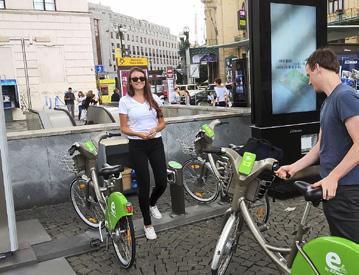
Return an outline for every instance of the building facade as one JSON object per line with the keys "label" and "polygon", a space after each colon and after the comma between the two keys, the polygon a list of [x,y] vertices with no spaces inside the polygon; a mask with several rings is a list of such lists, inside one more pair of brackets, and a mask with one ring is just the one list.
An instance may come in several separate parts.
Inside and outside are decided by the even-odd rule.
{"label": "building facade", "polygon": [[[359,0],[328,0],[328,25],[359,25]],[[355,35],[356,36],[350,36],[346,37],[340,41],[336,42],[349,43],[359,43],[359,36]]]}
{"label": "building facade", "polygon": [[91,25],[93,36],[93,44],[95,64],[103,65],[105,72],[110,76],[116,76],[117,68],[116,64],[115,49],[122,49],[122,55],[130,57],[144,57],[148,58],[149,66],[149,70],[164,70],[168,66],[176,67],[179,63],[178,46],[178,40],[177,36],[171,34],[168,27],[157,25],[144,20],[137,19],[129,16],[114,12],[108,7],[101,5],[89,3],[89,11],[91,15]]}
{"label": "building facade", "polygon": [[[23,107],[42,108],[46,102],[53,101],[57,95],[63,101],[64,93],[71,86],[75,91],[83,90],[96,89],[90,20],[88,12],[88,2],[83,0],[0,0],[0,60],[0,75],[2,79],[13,79],[17,81],[19,96]],[[13,109],[14,119],[21,118],[22,114],[21,109]]]}
{"label": "building facade", "polygon": [[245,10],[245,0],[228,0],[224,1],[220,0],[201,0],[204,4],[206,35],[206,45],[210,46],[217,45],[224,45],[219,47],[218,48],[218,75],[222,80],[226,80],[226,59],[233,57],[241,57],[243,53],[246,53],[246,48],[241,48],[234,46],[224,46],[247,38],[247,32],[246,27],[239,28],[239,19],[238,15],[240,10]]}

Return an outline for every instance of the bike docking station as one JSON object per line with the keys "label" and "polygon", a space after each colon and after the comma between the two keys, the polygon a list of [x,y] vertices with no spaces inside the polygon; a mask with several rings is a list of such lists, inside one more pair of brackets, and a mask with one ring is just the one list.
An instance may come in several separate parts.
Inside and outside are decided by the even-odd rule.
{"label": "bike docking station", "polygon": [[168,161],[168,166],[167,173],[168,183],[170,186],[170,193],[172,212],[169,217],[173,217],[186,214],[185,211],[184,187],[183,184],[183,168],[181,164],[175,161],[170,161],[169,163]]}
{"label": "bike docking station", "polygon": [[[281,148],[284,152],[284,159],[282,165],[291,163],[302,157],[316,144],[320,127],[319,120],[320,107],[325,97],[315,92],[308,82],[308,78],[306,74],[306,59],[317,49],[327,45],[327,32],[326,5],[325,1],[301,0],[290,1],[286,0],[278,1],[264,0],[249,1],[251,46],[250,51],[251,77],[252,81],[251,94],[252,124],[251,128],[253,137],[270,141],[275,146]],[[318,165],[316,169],[309,169],[305,176],[315,180],[320,178]],[[297,18],[294,20],[283,20],[283,14],[288,18]],[[286,184],[285,189],[291,189],[290,185]]]}

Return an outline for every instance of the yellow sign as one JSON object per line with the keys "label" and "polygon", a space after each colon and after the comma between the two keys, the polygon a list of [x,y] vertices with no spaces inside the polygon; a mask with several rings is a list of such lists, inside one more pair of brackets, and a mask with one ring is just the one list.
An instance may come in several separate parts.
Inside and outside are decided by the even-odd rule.
{"label": "yellow sign", "polygon": [[147,66],[148,64],[148,59],[145,57],[133,57],[119,57],[121,58],[117,58],[117,66],[130,66],[128,67],[135,66]]}
{"label": "yellow sign", "polygon": [[116,61],[117,59],[122,57],[121,53],[121,49],[119,48],[115,48],[115,55]]}
{"label": "yellow sign", "polygon": [[100,97],[102,104],[111,102],[111,97],[115,88],[115,83],[116,83],[115,79],[101,79],[97,81],[99,83],[97,83],[99,87],[100,93]]}

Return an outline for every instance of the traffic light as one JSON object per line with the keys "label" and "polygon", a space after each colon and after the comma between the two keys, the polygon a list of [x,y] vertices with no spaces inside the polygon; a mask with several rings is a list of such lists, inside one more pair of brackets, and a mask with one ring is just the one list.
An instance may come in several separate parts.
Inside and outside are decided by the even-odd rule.
{"label": "traffic light", "polygon": [[238,20],[238,30],[246,30],[247,28],[247,21],[246,10],[242,9],[240,11],[239,9],[237,14]]}

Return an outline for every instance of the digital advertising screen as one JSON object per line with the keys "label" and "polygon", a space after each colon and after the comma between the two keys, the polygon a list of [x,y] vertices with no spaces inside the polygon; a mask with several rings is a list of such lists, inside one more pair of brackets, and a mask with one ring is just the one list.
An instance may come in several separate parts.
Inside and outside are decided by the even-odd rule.
{"label": "digital advertising screen", "polygon": [[310,6],[276,3],[270,3],[271,42],[271,63],[272,85],[272,114],[283,114],[305,112],[315,111],[317,107],[316,94],[313,88],[308,85],[308,79],[305,68],[306,60],[317,47],[316,26],[316,6]]}

